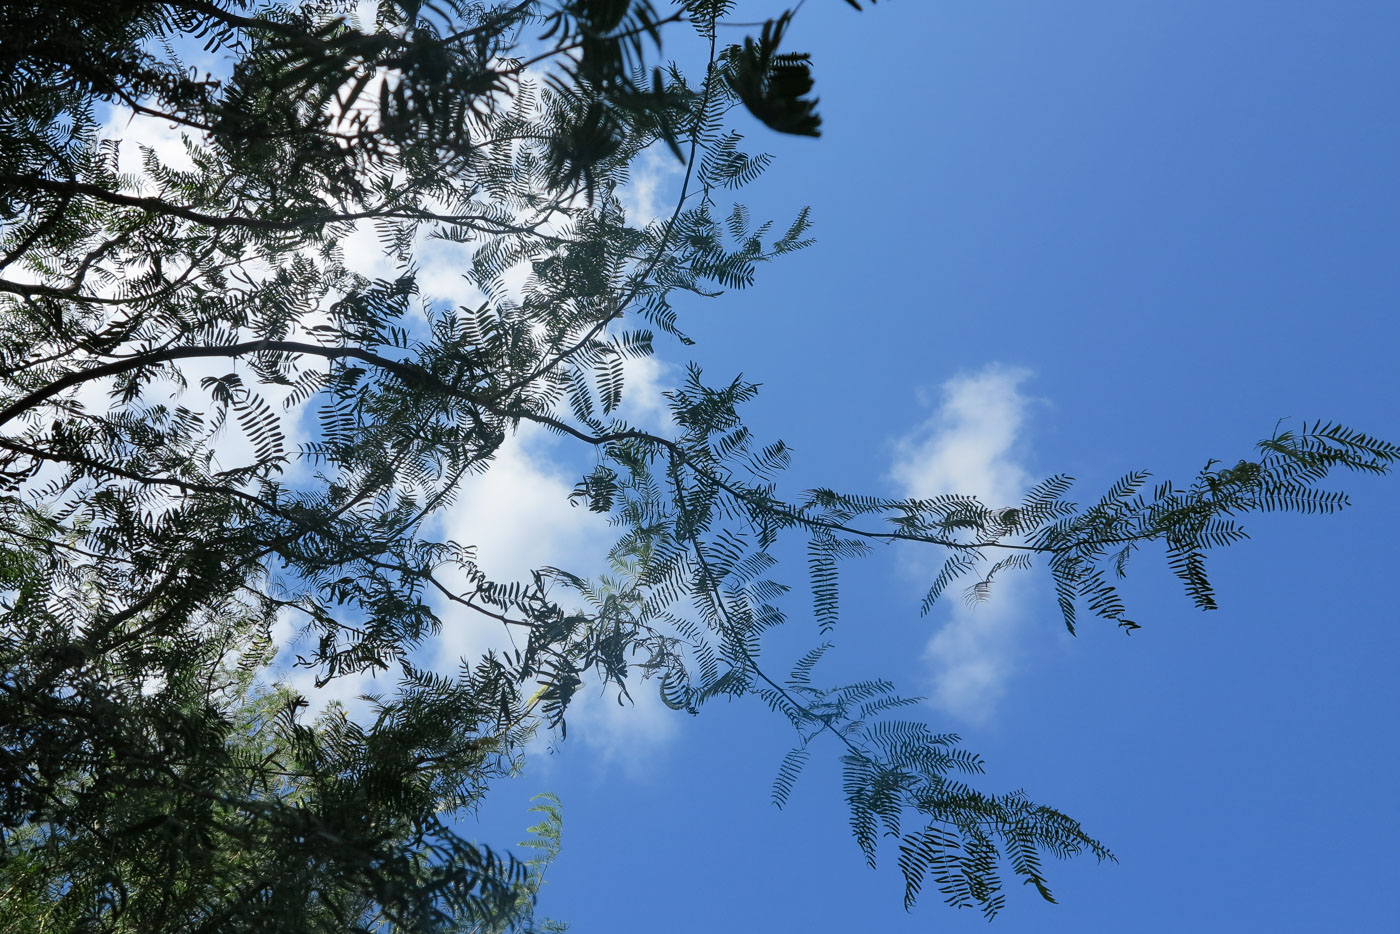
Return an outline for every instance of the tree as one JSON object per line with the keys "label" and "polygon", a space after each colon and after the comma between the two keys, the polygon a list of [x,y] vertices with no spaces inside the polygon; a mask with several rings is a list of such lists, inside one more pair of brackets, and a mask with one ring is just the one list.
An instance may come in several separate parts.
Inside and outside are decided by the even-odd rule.
{"label": "tree", "polygon": [[[669,399],[674,435],[646,432],[620,418],[626,360],[651,353],[656,330],[683,347],[679,300],[749,285],[760,265],[807,244],[808,212],[776,229],[726,199],[768,167],[725,122],[740,105],[778,132],[818,132],[806,57],[780,51],[788,14],[732,46],[717,30],[735,3],[692,0],[662,10],[647,2],[380,4],[373,26],[332,0],[268,7],[183,0],[5,7],[0,147],[3,534],[5,539],[3,730],[5,924],[147,930],[488,930],[527,925],[540,870],[463,839],[451,818],[511,771],[534,724],[563,730],[571,697],[587,677],[630,691],[652,678],[669,706],[696,713],[709,699],[754,695],[791,722],[796,738],[772,790],[781,805],[816,742],[835,745],[856,840],[873,864],[880,835],[893,833],[910,905],[930,880],[950,903],[997,912],[1005,868],[1049,898],[1040,855],[1110,854],[1073,819],[1022,794],[987,794],[963,779],[982,765],[956,738],[896,714],[911,702],[883,679],[820,688],[813,675],[825,643],[776,676],[762,657],[761,636],[791,609],[770,571],[780,536],[807,539],[814,615],[823,637],[838,625],[837,564],[880,540],[916,541],[948,553],[924,609],[958,581],[980,598],[998,575],[1048,565],[1070,630],[1082,611],[1136,628],[1113,582],[1135,553],[1156,542],[1199,607],[1214,607],[1204,556],[1244,537],[1236,517],[1258,510],[1336,511],[1346,498],[1317,487],[1334,467],[1383,473],[1400,448],[1330,423],[1278,431],[1234,467],[1212,462],[1183,487],[1130,474],[1086,508],[1068,502],[1069,480],[1051,477],[1017,504],[985,504],[963,495],[903,501],[817,489],[794,498],[779,493],[787,448],[752,437],[739,412],[757,388],[741,380],[708,384],[696,367]],[[604,577],[541,567],[526,582],[489,580],[470,544],[436,539],[431,520],[523,424],[542,426],[597,453],[574,497],[619,526]],[[397,671],[398,688],[361,723],[337,708],[309,721],[295,692],[271,682],[275,621],[296,614],[315,643],[303,662],[324,683],[368,670]],[[454,613],[523,633],[523,649],[470,661],[454,679],[424,668],[414,653]],[[686,169],[674,210],[655,222],[629,218],[619,195],[633,161],[653,146],[674,153]],[[479,303],[452,308],[421,292],[416,257],[426,237],[468,245]],[[121,145],[102,137],[113,107],[183,128],[188,168],[144,150],[140,176],[123,171]],[[398,274],[374,280],[348,265],[339,241],[371,224]],[[695,74],[656,63],[661,47],[693,33],[704,59]],[[217,75],[184,66],[200,45],[221,62]],[[309,412],[317,415],[306,441],[289,437]]]}

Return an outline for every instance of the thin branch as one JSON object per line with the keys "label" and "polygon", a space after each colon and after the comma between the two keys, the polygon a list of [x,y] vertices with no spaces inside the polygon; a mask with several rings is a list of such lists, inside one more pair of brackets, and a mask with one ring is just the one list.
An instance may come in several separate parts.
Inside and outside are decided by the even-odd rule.
{"label": "thin branch", "polygon": [[489,233],[536,233],[532,227],[513,224],[483,215],[458,214],[440,214],[423,209],[383,206],[357,211],[332,212],[328,211],[312,212],[282,220],[235,214],[212,214],[155,197],[122,194],[92,183],[54,180],[32,175],[0,174],[0,189],[8,187],[68,194],[81,194],[109,204],[138,208],[152,213],[177,217],[217,229],[239,228],[258,231],[276,232],[343,224],[366,219],[433,221],[476,229]]}

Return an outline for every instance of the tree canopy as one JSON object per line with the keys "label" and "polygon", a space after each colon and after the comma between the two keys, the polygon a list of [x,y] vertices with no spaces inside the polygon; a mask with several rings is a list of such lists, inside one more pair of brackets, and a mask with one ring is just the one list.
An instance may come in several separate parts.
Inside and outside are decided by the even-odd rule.
{"label": "tree canopy", "polygon": [[[1215,608],[1206,555],[1245,538],[1241,517],[1255,511],[1336,512],[1347,497],[1320,485],[1335,469],[1385,473],[1400,447],[1331,422],[1280,427],[1245,457],[1174,484],[1134,471],[1082,506],[1063,475],[1044,480],[1019,503],[986,503],[955,491],[925,500],[782,487],[789,449],[753,435],[741,413],[758,388],[741,378],[710,382],[695,365],[666,397],[672,432],[643,429],[623,417],[628,361],[689,346],[682,317],[692,303],[752,284],[761,266],[809,244],[809,211],[775,224],[733,200],[771,161],[747,150],[730,114],[742,108],[775,133],[819,134],[810,61],[783,46],[792,13],[733,32],[744,6],[728,0],[376,4],[124,0],[0,6],[0,264],[0,773],[0,930],[488,931],[537,928],[532,902],[560,834],[556,801],[533,831],[540,858],[526,862],[468,839],[457,819],[516,768],[535,729],[566,730],[570,702],[585,680],[658,693],[667,706],[694,714],[715,698],[753,697],[791,723],[794,741],[771,791],[783,805],[809,756],[824,748],[840,758],[852,834],[873,866],[888,835],[910,905],[929,887],[951,904],[997,913],[1008,875],[1051,898],[1041,856],[1112,855],[1073,818],[1026,795],[980,789],[981,760],[955,737],[907,715],[912,700],[883,678],[827,685],[816,667],[839,634],[838,564],[885,540],[919,543],[945,555],[922,609],[956,586],[976,601],[1003,575],[1048,569],[1067,628],[1093,616],[1131,631],[1139,625],[1116,585],[1139,552],[1159,552],[1198,608]],[[470,542],[445,539],[433,521],[525,425],[543,428],[593,453],[573,501],[610,518],[618,533],[609,553],[511,581],[490,578]],[[295,618],[318,685],[376,670],[396,684],[361,717],[335,704],[318,714],[279,677],[276,625]],[[446,626],[509,626],[524,643],[443,672],[424,666],[420,649]],[[684,168],[672,207],[657,218],[630,216],[623,196],[636,160],[658,150]],[[423,289],[420,256],[434,240],[461,245],[474,302],[454,305]],[[810,601],[788,597],[773,554],[787,538],[806,542]],[[811,652],[769,662],[762,634],[792,617],[815,628]],[[377,278],[347,262],[344,240],[371,228],[397,273]],[[136,119],[181,129],[185,150],[179,164],[121,132]]]}

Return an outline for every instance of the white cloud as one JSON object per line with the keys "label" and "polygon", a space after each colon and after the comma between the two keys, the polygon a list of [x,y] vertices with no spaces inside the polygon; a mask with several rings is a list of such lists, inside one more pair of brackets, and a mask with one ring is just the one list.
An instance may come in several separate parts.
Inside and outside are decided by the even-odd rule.
{"label": "white cloud", "polygon": [[[523,425],[517,433],[506,438],[487,472],[465,479],[457,500],[441,517],[442,534],[448,539],[474,548],[476,565],[495,582],[530,581],[532,571],[547,566],[559,566],[584,575],[593,569],[579,566],[580,560],[605,554],[610,542],[605,517],[568,503],[576,477],[550,458],[550,441],[537,426]],[[488,649],[505,650],[514,647],[509,627],[459,605],[447,604],[440,610],[445,625],[433,648],[438,670],[454,671],[461,657],[473,661]],[[463,582],[450,573],[442,575],[449,588]]]}
{"label": "white cloud", "polygon": [[[897,442],[890,475],[905,496],[928,497],[951,492],[973,495],[993,507],[1015,504],[1030,484],[1030,475],[1021,462],[1026,414],[1032,401],[1019,388],[1030,375],[1029,371],[994,364],[944,382],[938,409],[928,420]],[[945,593],[936,614],[945,621],[925,646],[924,656],[932,681],[930,701],[942,711],[970,722],[985,722],[991,717],[1019,666],[1032,630],[1028,623],[1029,579],[1014,573],[997,578],[989,602],[965,605],[958,584]],[[938,566],[924,563],[917,569],[925,586]]]}
{"label": "white cloud", "polygon": [[664,395],[672,387],[668,379],[671,366],[655,356],[627,358],[624,362],[624,392],[619,414],[624,420],[648,430],[665,432],[675,427]]}
{"label": "white cloud", "polygon": [[[603,570],[603,559],[614,538],[606,518],[567,501],[578,475],[560,462],[554,440],[537,426],[523,425],[499,450],[489,471],[466,480],[459,499],[443,518],[444,536],[475,547],[477,564],[490,579],[497,581],[529,580],[531,571],[552,564],[586,576]],[[631,779],[643,777],[660,751],[670,743],[678,728],[676,714],[660,702],[653,683],[633,679],[628,683],[632,701],[618,705],[616,688],[601,690],[594,683],[581,688],[572,700],[568,715],[570,741],[587,751],[602,769],[619,769]],[[449,605],[442,608],[443,630],[431,648],[436,669],[454,671],[462,657],[473,660],[489,649],[507,650],[521,634],[463,607]],[[633,423],[655,428],[670,424],[663,395],[668,367],[654,358],[636,358],[626,362],[626,387],[621,415]],[[550,762],[545,750],[556,738],[542,731],[526,753],[532,761]],[[556,594],[567,603],[568,593]]]}
{"label": "white cloud", "polygon": [[[191,171],[194,167],[185,142],[190,133],[168,121],[133,112],[123,107],[115,109],[99,134],[105,138],[120,140],[121,144],[118,150],[118,168],[121,173],[144,177],[144,149],[149,148],[163,165],[178,171]],[[200,134],[193,134],[193,142],[200,143]]]}
{"label": "white cloud", "polygon": [[316,684],[318,671],[301,667],[294,667],[278,673],[280,681],[297,693],[308,703],[301,715],[302,722],[310,722],[323,713],[334,703],[342,705],[350,718],[365,725],[374,720],[371,704],[365,698],[369,696],[392,696],[394,685],[393,676],[382,679],[370,671],[339,676],[320,686]]}
{"label": "white cloud", "polygon": [[[605,518],[568,502],[575,478],[561,465],[552,460],[550,440],[539,427],[526,425],[504,442],[487,472],[466,477],[457,501],[442,514],[440,535],[473,548],[478,566],[493,582],[529,581],[533,570],[546,566],[561,566],[585,575],[597,569],[579,562],[599,562],[611,540]],[[488,651],[511,651],[521,634],[502,623],[445,599],[435,601],[443,625],[439,634],[422,647],[420,658],[432,668],[447,675],[456,674],[463,659],[473,663]],[[273,635],[278,643],[288,647],[279,660],[280,676],[311,701],[313,714],[332,700],[343,702],[354,716],[369,710],[358,698],[362,693],[392,691],[393,676],[377,680],[367,673],[338,678],[321,688],[314,688],[315,672],[291,666],[297,636],[291,620],[283,619]],[[456,590],[467,587],[465,577],[446,566],[437,575],[446,587]]]}
{"label": "white cloud", "polygon": [[669,195],[668,183],[679,178],[682,173],[682,166],[670,150],[658,145],[646,150],[631,168],[629,182],[618,193],[630,224],[642,227],[661,218],[663,210],[668,217],[674,205],[662,205],[659,199],[664,195]]}
{"label": "white cloud", "polygon": [[1017,445],[1030,400],[1020,393],[1020,384],[1031,375],[1028,370],[992,364],[973,374],[955,377],[942,385],[943,396],[938,411],[921,426],[897,442],[895,461],[889,473],[907,496],[928,497],[951,492],[977,496],[990,506],[1011,505],[1029,485],[1029,474],[1017,460]]}
{"label": "white cloud", "polygon": [[579,554],[599,554],[607,548],[608,537],[604,518],[568,501],[577,477],[550,458],[550,438],[538,426],[524,425],[499,448],[488,472],[466,479],[458,502],[446,514],[443,525],[449,538],[476,546],[478,566],[494,580],[528,580],[531,571],[545,565],[576,565]]}
{"label": "white cloud", "polygon": [[[631,780],[644,780],[652,774],[655,761],[665,750],[678,732],[681,714],[665,706],[659,698],[655,682],[632,679],[628,686],[630,699],[618,704],[618,691],[611,685],[602,690],[591,682],[580,688],[571,700],[567,716],[569,742],[587,750],[593,763],[602,771],[617,769]],[[541,765],[547,772],[553,760],[543,753],[558,739],[542,732],[527,752],[527,758]]]}
{"label": "white cloud", "polygon": [[372,670],[339,676],[320,686],[316,682],[321,670],[297,665],[298,655],[314,647],[315,635],[301,632],[304,618],[295,610],[285,608],[280,611],[271,629],[272,642],[280,647],[268,673],[274,681],[292,689],[308,703],[301,713],[302,722],[309,722],[322,713],[333,703],[340,703],[352,718],[366,724],[372,719],[370,705],[363,699],[364,695],[392,693],[392,675],[382,681]]}
{"label": "white cloud", "polygon": [[972,723],[985,723],[992,719],[1010,681],[1020,668],[1031,633],[1028,616],[1027,579],[1015,576],[999,580],[989,601],[971,606],[958,602],[959,595],[950,593],[946,621],[926,644],[923,655],[932,680],[929,701],[942,711]]}
{"label": "white cloud", "polygon": [[359,221],[353,231],[338,241],[346,269],[372,280],[394,280],[402,273],[391,256],[384,251],[376,225],[368,221]]}

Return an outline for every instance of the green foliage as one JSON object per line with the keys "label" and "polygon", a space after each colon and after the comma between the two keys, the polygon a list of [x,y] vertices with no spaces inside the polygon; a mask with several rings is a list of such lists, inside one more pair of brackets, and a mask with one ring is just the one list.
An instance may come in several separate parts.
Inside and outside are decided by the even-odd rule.
{"label": "green foliage", "polygon": [[[777,50],[791,13],[722,48],[716,25],[738,5],[726,0],[475,3],[382,1],[371,24],[339,0],[276,4],[178,0],[0,6],[0,218],[0,774],[0,930],[499,931],[536,928],[533,905],[560,838],[557,802],[546,799],[528,862],[463,839],[455,821],[514,770],[535,726],[566,730],[570,699],[589,678],[629,692],[651,678],[668,706],[693,713],[715,698],[754,697],[790,721],[795,738],[772,791],[781,806],[818,745],[835,746],[856,841],[873,865],[882,835],[894,836],[910,905],[931,879],[950,904],[996,913],[1007,873],[1050,897],[1040,857],[1109,852],[1067,816],[1025,796],[974,789],[981,762],[952,736],[896,715],[913,703],[880,678],[818,688],[811,678],[824,648],[806,654],[783,680],[769,676],[762,636],[800,605],[773,573],[780,536],[807,541],[814,621],[823,639],[839,631],[839,564],[881,541],[912,541],[948,554],[924,605],[971,576],[969,599],[986,599],[999,575],[1047,564],[1071,630],[1080,609],[1134,628],[1116,585],[1136,550],[1156,541],[1197,606],[1214,607],[1204,554],[1242,539],[1239,517],[1253,511],[1333,512],[1346,498],[1318,487],[1334,469],[1384,472],[1400,448],[1331,424],[1276,432],[1249,462],[1208,466],[1183,489],[1133,472],[1087,509],[1065,499],[1070,481],[1052,477],[1010,508],[958,495],[900,501],[817,489],[789,499],[778,492],[789,449],[754,437],[739,412],[758,387],[741,379],[710,385],[696,366],[668,397],[673,434],[644,432],[622,418],[627,360],[649,355],[660,338],[683,344],[682,303],[751,285],[764,263],[808,245],[809,212],[779,227],[726,199],[769,167],[726,122],[741,105],[776,131],[817,133],[807,57]],[[522,425],[539,425],[594,453],[573,497],[618,529],[603,576],[540,567],[524,581],[493,580],[477,565],[474,544],[440,539],[434,522]],[[299,627],[298,662],[323,687],[378,672],[395,686],[359,717],[334,704],[312,717],[305,698],[277,680],[285,627]],[[452,678],[424,669],[419,652],[446,625],[470,620],[520,633],[523,647],[470,661]],[[635,159],[652,148],[676,154],[686,170],[669,216],[629,218],[622,195]],[[418,252],[429,238],[466,245],[465,278],[482,299],[455,308],[421,292]],[[183,130],[186,166],[144,149],[134,174],[104,127],[113,113],[145,115]],[[342,240],[372,229],[394,272],[376,279],[347,264]],[[694,76],[658,58],[688,18],[706,58]],[[220,74],[199,76],[180,60],[200,46],[222,64]]]}
{"label": "green foliage", "polygon": [[535,930],[543,934],[556,934],[567,930],[567,924],[550,919],[536,925],[534,919],[534,907],[540,891],[545,882],[544,877],[546,871],[562,849],[563,810],[558,797],[550,793],[540,793],[532,799],[541,802],[530,808],[531,812],[541,814],[541,821],[527,829],[532,836],[518,845],[524,849],[534,851],[535,855],[525,862],[525,877],[516,887],[516,903],[514,909],[500,921],[489,927],[481,927],[482,932],[506,932],[513,928]]}
{"label": "green foliage", "polygon": [[4,773],[5,857],[0,874],[7,895],[0,905],[0,930],[229,931],[459,930],[463,924],[502,930],[537,869],[466,841],[441,815],[477,802],[489,777],[510,772],[510,750],[524,739],[519,712],[491,704],[502,670],[484,665],[452,682],[414,671],[364,725],[334,705],[309,724],[298,714],[306,702],[287,689],[258,682],[273,649],[253,608],[229,604],[216,608],[237,625],[205,620],[205,639],[185,632],[174,645],[128,639],[97,654],[81,621],[55,619],[42,590],[57,584],[53,562],[36,561],[14,585],[29,597],[7,607],[3,657],[6,689],[0,697],[0,772]]}
{"label": "green foliage", "polygon": [[726,81],[750,112],[769,127],[780,132],[811,136],[819,135],[820,119],[815,112],[816,100],[804,99],[814,86],[808,55],[801,53],[780,54],[777,50],[792,16],[789,12],[765,24],[759,38],[746,38],[742,47],[733,47],[728,55]]}

